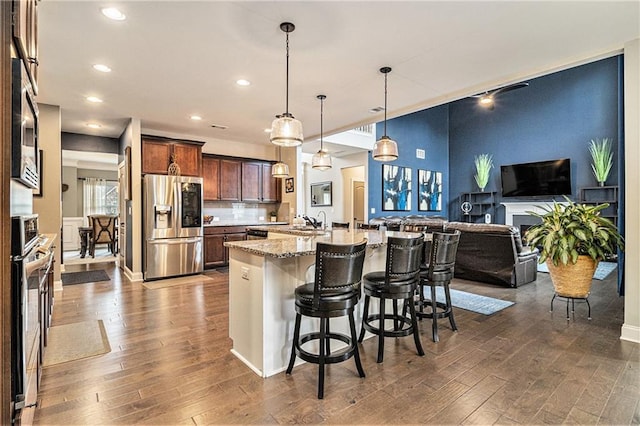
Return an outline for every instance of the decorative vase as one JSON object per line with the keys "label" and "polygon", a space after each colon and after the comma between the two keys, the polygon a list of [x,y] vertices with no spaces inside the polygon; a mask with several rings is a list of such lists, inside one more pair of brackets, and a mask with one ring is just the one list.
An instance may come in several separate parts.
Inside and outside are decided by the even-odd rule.
{"label": "decorative vase", "polygon": [[604,181],[600,181],[599,183],[598,181],[598,185],[599,187],[603,187],[605,186],[605,182]]}
{"label": "decorative vase", "polygon": [[479,190],[480,188],[480,192],[484,192],[485,188],[486,187],[480,187]]}
{"label": "decorative vase", "polygon": [[546,262],[554,286],[555,292],[558,296],[573,298],[585,298],[589,295],[594,273],[597,267],[597,262],[587,255],[579,255],[576,264],[570,263],[566,265],[560,264],[556,267],[549,258]]}

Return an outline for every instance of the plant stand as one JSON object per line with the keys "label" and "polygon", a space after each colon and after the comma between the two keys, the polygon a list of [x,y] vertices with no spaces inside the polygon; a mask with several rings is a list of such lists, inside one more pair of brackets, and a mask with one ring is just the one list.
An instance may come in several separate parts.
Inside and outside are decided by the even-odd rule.
{"label": "plant stand", "polygon": [[575,297],[563,296],[555,292],[551,301],[551,305],[550,312],[553,312],[553,303],[556,297],[563,298],[561,299],[566,299],[566,320],[570,322],[569,309],[569,303],[571,300],[571,313],[575,316],[575,300],[581,300],[587,303],[588,309],[588,316],[587,318],[590,322],[591,318],[591,310],[590,305],[588,299],[588,295],[584,297]]}

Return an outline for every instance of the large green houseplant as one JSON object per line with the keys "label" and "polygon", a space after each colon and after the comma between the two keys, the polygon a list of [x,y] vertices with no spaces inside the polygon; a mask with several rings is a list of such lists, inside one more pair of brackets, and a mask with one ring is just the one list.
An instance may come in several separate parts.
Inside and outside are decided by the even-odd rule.
{"label": "large green houseplant", "polygon": [[540,207],[545,213],[528,212],[541,219],[541,223],[530,227],[524,236],[529,245],[540,247],[540,264],[546,261],[557,295],[569,297],[585,297],[589,294],[591,282],[598,262],[615,254],[618,248],[624,250],[624,240],[613,223],[600,215],[601,211],[609,206],[609,204],[590,205],[575,203],[566,197],[566,203],[556,203],[547,207]]}

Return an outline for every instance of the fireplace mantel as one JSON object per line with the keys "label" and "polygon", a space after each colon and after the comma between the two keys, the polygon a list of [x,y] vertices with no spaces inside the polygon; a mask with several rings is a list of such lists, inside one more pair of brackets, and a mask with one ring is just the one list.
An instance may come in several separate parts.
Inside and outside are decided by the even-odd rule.
{"label": "fireplace mantel", "polygon": [[[514,225],[513,217],[519,215],[527,215],[531,212],[542,214],[546,212],[545,208],[549,208],[553,206],[553,201],[539,201],[537,202],[505,202],[501,203],[505,208],[505,224],[510,225]],[[558,204],[568,204],[565,202],[558,202]]]}

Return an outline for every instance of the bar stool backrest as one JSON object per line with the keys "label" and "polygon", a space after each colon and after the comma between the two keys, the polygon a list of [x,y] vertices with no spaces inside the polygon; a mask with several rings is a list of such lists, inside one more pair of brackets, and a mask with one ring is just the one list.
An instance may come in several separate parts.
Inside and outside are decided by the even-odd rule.
{"label": "bar stool backrest", "polygon": [[429,270],[428,274],[430,278],[434,272],[453,270],[455,264],[458,245],[460,238],[460,231],[457,230],[452,233],[442,233],[436,232],[432,234],[431,248],[429,258]]}
{"label": "bar stool backrest", "polygon": [[350,225],[350,223],[348,222],[332,222],[331,226],[333,230],[334,229],[339,228],[345,229],[349,229]]}
{"label": "bar stool backrest", "polygon": [[395,281],[403,281],[413,279],[419,275],[424,241],[424,236],[420,233],[419,236],[411,238],[399,237],[388,237],[387,242],[387,251],[385,275],[385,280],[387,283]]}
{"label": "bar stool backrest", "polygon": [[334,294],[337,292],[343,292],[360,291],[360,284],[362,279],[362,275],[366,246],[366,240],[360,243],[347,245],[341,244],[317,243],[316,252],[315,282],[314,289],[314,306],[318,307],[320,298],[325,294]]}

